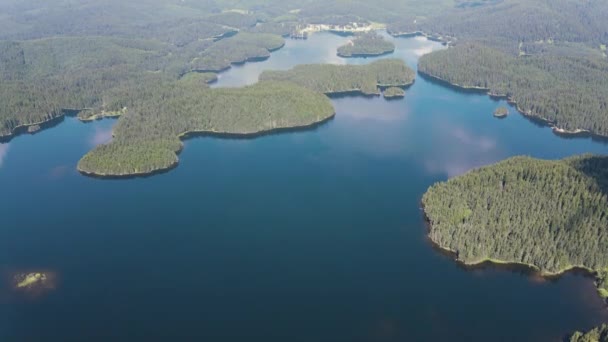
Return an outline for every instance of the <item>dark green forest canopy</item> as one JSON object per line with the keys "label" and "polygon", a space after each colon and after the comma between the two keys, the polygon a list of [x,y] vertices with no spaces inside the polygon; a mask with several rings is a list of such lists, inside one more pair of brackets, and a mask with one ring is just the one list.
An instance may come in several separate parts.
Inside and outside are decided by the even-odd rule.
{"label": "dark green forest canopy", "polygon": [[604,324],[599,327],[593,329],[587,332],[577,332],[570,337],[570,342],[608,342],[608,325]]}
{"label": "dark green forest canopy", "polygon": [[520,110],[526,115],[546,120],[554,126],[567,131],[586,130],[599,135],[608,135],[608,60],[602,57],[577,57],[552,55],[516,57],[479,44],[465,43],[449,49],[424,56],[419,61],[419,71],[441,79],[455,85],[467,88],[486,88],[491,94],[504,95],[516,102]]}
{"label": "dark green forest canopy", "polygon": [[491,166],[479,169],[431,187],[423,198],[424,210],[430,222],[430,238],[441,247],[456,252],[459,260],[468,264],[475,264],[488,260],[527,264],[538,268],[544,273],[558,274],[574,267],[586,268],[598,274],[598,287],[603,297],[608,295],[608,156],[583,156],[557,161],[538,160],[527,157],[516,157]]}
{"label": "dark green forest canopy", "polygon": [[105,176],[125,176],[147,174],[173,167],[178,161],[176,153],[181,150],[182,145],[179,137],[194,132],[239,135],[250,135],[288,128],[309,126],[333,117],[334,111],[328,97],[291,83],[281,82],[263,82],[243,88],[211,89],[203,85],[202,75],[193,74],[177,82],[159,80],[134,89],[119,106],[130,108],[119,120],[114,129],[114,137],[111,143],[99,146],[82,158],[78,166],[79,170],[84,173]]}
{"label": "dark green forest canopy", "polygon": [[338,65],[320,64],[300,65],[291,70],[285,71],[266,71],[261,74],[260,80],[276,80],[293,82],[317,92],[328,94],[334,94],[354,92],[369,95],[380,95],[379,87],[389,87],[393,86],[400,87],[411,85],[415,79],[415,72],[401,60],[395,59],[384,59],[365,65]]}
{"label": "dark green forest canopy", "polygon": [[342,57],[377,56],[393,52],[395,49],[395,45],[391,42],[386,41],[383,37],[375,32],[369,32],[371,33],[360,34],[346,44],[338,48],[338,55]]}

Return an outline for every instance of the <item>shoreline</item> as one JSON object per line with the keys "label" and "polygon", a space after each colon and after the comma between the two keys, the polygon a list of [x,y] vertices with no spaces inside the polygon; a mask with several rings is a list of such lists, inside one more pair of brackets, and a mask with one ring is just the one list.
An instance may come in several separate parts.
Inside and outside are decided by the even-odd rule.
{"label": "shoreline", "polygon": [[313,130],[326,123],[334,119],[335,113],[319,121],[308,124],[297,126],[275,128],[271,129],[254,132],[238,133],[223,132],[219,131],[199,130],[188,131],[180,134],[176,137],[182,142],[180,149],[174,152],[176,156],[176,160],[167,167],[159,168],[145,172],[110,174],[96,172],[82,169],[78,164],[77,169],[82,175],[94,178],[106,180],[125,180],[137,178],[146,178],[170,172],[179,166],[180,161],[179,156],[183,150],[183,141],[194,138],[208,136],[229,139],[253,139],[269,135],[303,131]]}
{"label": "shoreline", "polygon": [[599,275],[599,271],[580,265],[573,265],[561,270],[553,272],[545,270],[538,266],[531,264],[515,261],[510,261],[488,257],[472,262],[463,260],[458,257],[458,251],[453,250],[440,244],[431,237],[431,233],[433,229],[433,224],[426,212],[424,204],[420,204],[423,212],[424,220],[427,226],[427,237],[434,247],[448,254],[454,261],[468,269],[479,267],[488,264],[494,267],[499,266],[507,266],[522,267],[531,272],[545,279],[557,279],[571,272],[582,271],[588,277],[593,279],[597,295],[603,300],[608,301],[608,290],[598,287]]}
{"label": "shoreline", "polygon": [[200,69],[194,68],[180,76],[180,79],[184,75],[191,72],[204,73],[209,73],[220,74],[225,72],[229,70],[234,66],[241,66],[247,63],[251,63],[260,62],[268,60],[273,52],[280,50],[285,47],[286,43],[284,41],[281,45],[275,48],[265,49],[268,51],[268,55],[259,56],[261,55],[248,57],[242,60],[235,61],[231,61],[229,65],[219,69]]}
{"label": "shoreline", "polygon": [[527,111],[520,107],[518,103],[511,97],[505,94],[492,93],[491,89],[482,87],[472,86],[465,86],[451,82],[442,78],[420,70],[416,71],[422,76],[433,80],[440,83],[466,91],[474,93],[485,94],[491,98],[496,99],[504,99],[522,115],[527,118],[536,122],[542,123],[545,126],[550,128],[554,134],[563,137],[588,137],[602,139],[608,139],[608,135],[603,135],[592,132],[586,129],[578,128],[573,130],[569,130],[555,126],[555,123],[543,117],[532,114],[529,110]]}
{"label": "shoreline", "polygon": [[[42,131],[59,123],[64,120],[65,116],[69,115],[62,109],[62,113],[58,115],[45,120],[33,123],[22,124],[11,129],[8,134],[0,134],[0,143],[5,142],[10,142],[12,139],[25,134],[33,135]],[[38,126],[41,128],[33,132],[29,132],[28,129],[34,126]]]}

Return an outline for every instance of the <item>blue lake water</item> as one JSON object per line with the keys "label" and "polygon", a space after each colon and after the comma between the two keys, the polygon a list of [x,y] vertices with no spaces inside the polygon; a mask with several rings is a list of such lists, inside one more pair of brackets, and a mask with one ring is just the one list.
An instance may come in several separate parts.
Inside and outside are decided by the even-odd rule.
{"label": "blue lake water", "polygon": [[[517,154],[552,159],[580,153],[608,153],[608,144],[587,138],[565,139],[515,113],[500,121],[491,115],[502,104],[484,95],[460,92],[419,77],[402,100],[388,101],[381,98],[346,97],[333,99],[337,117],[315,129],[246,139],[196,138],[185,141],[178,168],[166,174],[130,180],[99,180],[82,176],[74,170],[79,158],[95,145],[109,141],[114,119],[85,124],[71,118],[35,135],[20,136],[0,146],[0,188],[4,196],[0,208],[0,341],[149,341],[154,340],[239,341],[403,341],[407,340],[526,341],[557,341],[573,330],[584,329],[608,320],[606,306],[597,296],[591,279],[572,273],[555,280],[546,280],[523,272],[493,267],[467,270],[431,246],[419,203],[423,193],[433,183]],[[374,59],[340,59],[335,49],[349,38],[319,32],[306,41],[290,41],[267,61],[237,66],[221,75],[217,87],[253,84],[263,69],[287,69],[303,63],[368,63]],[[38,270],[55,273],[57,282],[55,290],[32,297],[12,291],[8,284],[13,273]],[[392,39],[397,45],[396,56],[415,68],[418,57],[443,46],[420,38]]]}

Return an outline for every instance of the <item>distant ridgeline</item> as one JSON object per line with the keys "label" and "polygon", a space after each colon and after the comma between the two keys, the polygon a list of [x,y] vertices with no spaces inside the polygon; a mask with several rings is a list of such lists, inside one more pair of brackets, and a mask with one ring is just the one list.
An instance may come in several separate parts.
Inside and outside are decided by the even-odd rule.
{"label": "distant ridgeline", "polygon": [[431,187],[423,198],[424,210],[430,223],[430,238],[442,248],[454,252],[459,260],[467,264],[476,264],[488,261],[525,264],[537,268],[544,274],[559,274],[574,268],[584,268],[597,275],[597,286],[602,297],[608,296],[608,157],[592,156],[581,156],[558,161],[539,160],[526,157],[516,157],[491,166],[482,168]]}

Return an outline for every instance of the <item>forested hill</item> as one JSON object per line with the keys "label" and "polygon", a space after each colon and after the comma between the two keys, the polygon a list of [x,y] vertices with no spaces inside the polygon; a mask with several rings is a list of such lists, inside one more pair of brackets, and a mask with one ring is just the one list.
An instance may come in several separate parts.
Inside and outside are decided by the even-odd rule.
{"label": "forested hill", "polygon": [[521,111],[527,115],[549,121],[555,127],[569,131],[586,130],[599,135],[608,135],[608,60],[600,56],[585,56],[549,55],[522,57],[515,57],[480,44],[464,43],[450,49],[423,56],[419,63],[419,71],[433,76],[462,87],[476,87],[487,88],[491,94],[505,95],[515,102]]}
{"label": "forested hill", "polygon": [[516,157],[491,166],[482,168],[431,187],[423,198],[424,210],[430,222],[430,238],[442,248],[455,252],[459,260],[468,264],[475,264],[488,260],[531,265],[538,268],[544,273],[558,274],[574,267],[586,268],[598,273],[598,289],[603,296],[608,296],[608,284],[606,280],[608,273],[608,157],[598,156],[585,156],[556,161],[539,160],[526,157]]}

